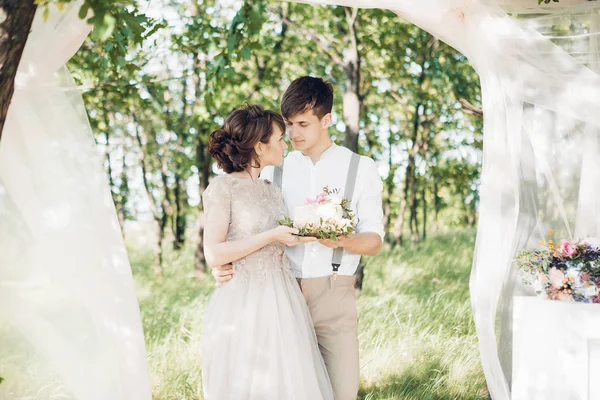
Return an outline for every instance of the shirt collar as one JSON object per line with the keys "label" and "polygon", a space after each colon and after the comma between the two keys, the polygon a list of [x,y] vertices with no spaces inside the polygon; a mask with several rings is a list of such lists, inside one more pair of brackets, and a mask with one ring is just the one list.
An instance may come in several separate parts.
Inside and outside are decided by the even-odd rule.
{"label": "shirt collar", "polygon": [[[339,146],[337,145],[332,141],[332,142],[331,146],[324,151],[321,155],[318,162],[322,161],[327,158],[332,156],[336,151]],[[298,151],[298,153],[302,159],[312,161],[310,157],[303,154],[302,152]]]}

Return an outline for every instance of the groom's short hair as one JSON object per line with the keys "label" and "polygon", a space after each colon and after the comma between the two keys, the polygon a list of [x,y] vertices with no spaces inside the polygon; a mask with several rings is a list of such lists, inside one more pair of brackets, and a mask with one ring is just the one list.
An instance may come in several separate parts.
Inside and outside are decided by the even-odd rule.
{"label": "groom's short hair", "polygon": [[333,87],[331,83],[320,78],[308,76],[304,76],[294,80],[284,93],[281,103],[281,113],[286,119],[305,112],[312,109],[315,115],[320,119],[324,116],[332,111],[333,101]]}

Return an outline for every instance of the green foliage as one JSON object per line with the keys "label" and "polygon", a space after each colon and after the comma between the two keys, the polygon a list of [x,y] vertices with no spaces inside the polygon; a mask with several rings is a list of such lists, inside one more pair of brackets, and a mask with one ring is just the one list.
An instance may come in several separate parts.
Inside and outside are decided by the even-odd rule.
{"label": "green foliage", "polygon": [[[93,34],[94,38],[101,41],[105,41],[111,37],[115,31],[125,32],[136,43],[140,43],[147,32],[149,21],[145,16],[140,14],[135,7],[135,0],[85,0],[81,6],[79,13],[80,19],[86,19],[94,27]],[[59,9],[63,9],[65,5],[72,2],[74,0],[36,0],[35,3],[44,10],[43,12],[46,19],[51,11],[50,5],[56,5]]]}
{"label": "green foliage", "polygon": [[[117,18],[111,35],[104,41],[92,35],[68,65],[83,91],[87,110],[99,145],[104,146],[114,199],[118,209],[125,218],[136,219],[144,211],[140,205],[150,198],[158,214],[167,213],[167,226],[175,230],[192,226],[201,192],[213,171],[213,164],[207,152],[208,135],[222,124],[227,114],[245,102],[261,104],[270,109],[278,109],[281,95],[292,80],[306,74],[321,76],[333,82],[335,93],[333,120],[330,132],[336,143],[342,144],[347,131],[343,95],[349,88],[348,49],[355,40],[359,59],[359,152],[376,159],[382,173],[389,231],[413,214],[420,231],[443,230],[476,223],[481,149],[482,119],[464,105],[481,108],[479,79],[466,58],[420,29],[385,10],[354,10],[343,7],[329,7],[261,0],[224,4],[216,0],[180,2],[165,0],[159,5],[162,15],[169,16],[169,24],[140,15],[138,2],[120,10],[130,17]],[[147,190],[140,182],[139,172],[142,156],[146,163]],[[114,14],[121,3],[108,1],[104,8]],[[416,226],[407,222],[399,229],[405,233]],[[144,30],[130,28],[137,20]],[[88,19],[97,5],[90,4]],[[143,137],[139,145],[136,132]],[[400,211],[404,201],[407,210]]]}

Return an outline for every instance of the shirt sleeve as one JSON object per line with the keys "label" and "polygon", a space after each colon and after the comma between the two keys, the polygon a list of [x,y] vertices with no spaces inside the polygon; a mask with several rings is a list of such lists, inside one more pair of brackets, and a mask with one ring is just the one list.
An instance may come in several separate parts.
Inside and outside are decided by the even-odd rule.
{"label": "shirt sleeve", "polygon": [[383,184],[375,163],[371,158],[362,156],[356,182],[358,198],[356,200],[356,215],[358,218],[357,233],[373,232],[378,234],[383,241],[385,234],[383,220],[383,205],[382,200]]}

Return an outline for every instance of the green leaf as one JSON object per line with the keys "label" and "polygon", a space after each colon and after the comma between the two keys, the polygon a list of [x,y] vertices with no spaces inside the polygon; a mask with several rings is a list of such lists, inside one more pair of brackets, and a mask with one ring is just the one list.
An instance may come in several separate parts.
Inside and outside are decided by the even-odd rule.
{"label": "green leaf", "polygon": [[90,4],[86,2],[84,3],[83,3],[79,11],[78,15],[80,19],[85,19],[87,16],[88,12],[90,8]]}
{"label": "green leaf", "polygon": [[106,41],[112,34],[115,28],[116,20],[113,16],[109,14],[105,14],[100,23],[94,24],[95,28],[94,29],[93,36],[101,41]]}
{"label": "green leaf", "polygon": [[251,52],[250,48],[246,47],[245,47],[241,50],[240,54],[243,59],[248,60],[249,60],[251,56]]}
{"label": "green leaf", "polygon": [[234,35],[232,35],[228,37],[227,42],[227,46],[228,52],[230,55],[233,51],[237,42],[237,37]]}

